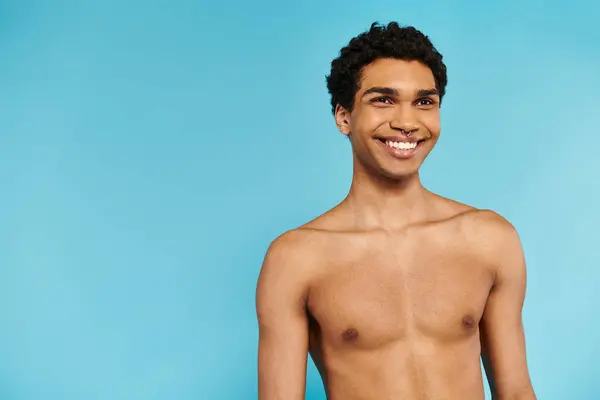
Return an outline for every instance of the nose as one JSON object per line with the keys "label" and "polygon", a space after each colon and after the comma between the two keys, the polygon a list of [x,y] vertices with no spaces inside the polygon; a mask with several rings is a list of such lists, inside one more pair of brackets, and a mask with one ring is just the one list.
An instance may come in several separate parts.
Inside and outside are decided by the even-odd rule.
{"label": "nose", "polygon": [[390,121],[390,127],[394,130],[398,130],[407,135],[416,132],[419,128],[416,116],[414,114],[408,107],[403,107],[403,110],[398,110],[394,113],[393,117]]}

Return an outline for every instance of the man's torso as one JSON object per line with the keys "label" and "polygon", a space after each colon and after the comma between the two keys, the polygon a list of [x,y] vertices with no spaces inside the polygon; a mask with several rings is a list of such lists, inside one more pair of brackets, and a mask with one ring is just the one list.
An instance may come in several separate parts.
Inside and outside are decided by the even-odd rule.
{"label": "man's torso", "polygon": [[396,232],[373,231],[369,232],[334,231],[306,228],[302,229],[311,264],[309,286],[307,290],[307,312],[309,316],[310,353],[322,376],[330,399],[483,399],[483,385],[480,364],[479,322],[484,312],[486,301],[494,282],[494,266],[481,247],[484,219],[479,212],[470,211],[447,219],[412,226]]}

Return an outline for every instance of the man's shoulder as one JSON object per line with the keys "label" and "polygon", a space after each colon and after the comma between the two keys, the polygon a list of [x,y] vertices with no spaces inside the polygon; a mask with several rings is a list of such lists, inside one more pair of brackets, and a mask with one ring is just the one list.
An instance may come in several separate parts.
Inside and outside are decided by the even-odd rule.
{"label": "man's shoulder", "polygon": [[268,270],[277,269],[285,269],[288,273],[298,276],[303,276],[308,279],[322,267],[323,261],[331,253],[330,246],[341,236],[343,237],[346,232],[343,225],[341,225],[339,215],[336,215],[337,209],[333,209],[322,214],[298,227],[285,231],[271,241],[265,256],[263,268]]}
{"label": "man's shoulder", "polygon": [[484,209],[439,196],[438,197],[441,204],[442,213],[445,214],[447,219],[453,219],[459,221],[460,226],[468,232],[486,233],[496,235],[510,234],[514,229],[513,225],[504,217],[497,212],[490,209]]}
{"label": "man's shoulder", "polygon": [[517,259],[522,257],[522,248],[518,232],[512,223],[506,218],[497,212],[489,209],[480,209],[474,208],[461,215],[460,228],[461,233],[470,252],[483,262],[494,267],[500,266],[504,264],[503,260],[508,259]]}
{"label": "man's shoulder", "polygon": [[514,226],[509,220],[499,213],[491,209],[480,208],[450,199],[439,197],[442,213],[446,217],[441,220],[449,220],[453,221],[452,227],[453,237],[457,234],[463,239],[470,249],[494,257],[500,252],[518,247],[519,243],[519,239],[518,234]]}
{"label": "man's shoulder", "polygon": [[304,227],[299,227],[284,232],[271,241],[265,255],[262,269],[269,271],[279,271],[287,275],[301,276],[307,273],[309,268],[314,265],[319,252],[319,248],[322,244],[322,240],[319,239],[319,232],[313,229],[309,229]]}
{"label": "man's shoulder", "polygon": [[463,228],[467,233],[471,233],[474,238],[481,240],[486,240],[495,241],[516,234],[516,230],[512,223],[507,219],[496,211],[489,209],[482,209],[474,208],[463,213],[463,219],[462,224]]}
{"label": "man's shoulder", "polygon": [[315,238],[316,230],[304,227],[299,227],[284,232],[271,241],[267,251],[267,255],[273,257],[297,257],[304,254],[316,243]]}

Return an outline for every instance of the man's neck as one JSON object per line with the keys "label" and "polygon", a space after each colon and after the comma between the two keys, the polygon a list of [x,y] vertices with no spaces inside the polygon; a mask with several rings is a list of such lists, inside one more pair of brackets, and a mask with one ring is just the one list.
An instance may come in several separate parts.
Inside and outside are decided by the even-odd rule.
{"label": "man's neck", "polygon": [[430,212],[432,196],[430,192],[422,186],[418,173],[399,180],[394,180],[373,174],[355,171],[348,195],[343,202],[344,206],[354,217],[357,228],[366,229],[374,229],[395,230],[420,221],[426,220]]}

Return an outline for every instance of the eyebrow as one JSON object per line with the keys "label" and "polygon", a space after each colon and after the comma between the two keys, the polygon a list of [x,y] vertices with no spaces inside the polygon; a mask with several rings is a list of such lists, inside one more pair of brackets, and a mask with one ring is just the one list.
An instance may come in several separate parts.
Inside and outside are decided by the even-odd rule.
{"label": "eyebrow", "polygon": [[433,88],[431,89],[421,89],[416,92],[417,97],[437,96],[439,96],[439,92],[437,89]]}
{"label": "eyebrow", "polygon": [[[366,95],[374,93],[393,96],[398,96],[399,92],[397,89],[389,87],[373,87],[368,89],[363,93],[362,97],[366,96]],[[420,89],[416,91],[416,97],[425,97],[429,96],[438,95],[439,97],[439,91],[434,88],[430,89]]]}

